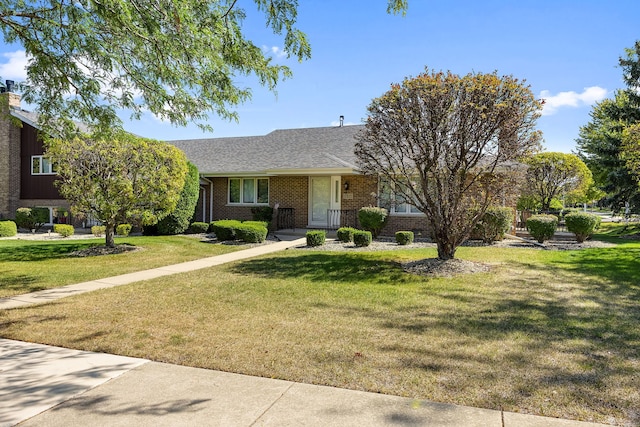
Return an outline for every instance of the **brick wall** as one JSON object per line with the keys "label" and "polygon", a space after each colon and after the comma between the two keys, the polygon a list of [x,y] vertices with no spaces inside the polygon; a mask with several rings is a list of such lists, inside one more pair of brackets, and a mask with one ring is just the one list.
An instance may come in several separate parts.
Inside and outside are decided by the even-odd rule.
{"label": "brick wall", "polygon": [[279,176],[270,178],[270,205],[273,207],[278,202],[280,208],[295,208],[295,228],[303,228],[307,227],[308,223],[309,195],[309,178],[306,176]]}
{"label": "brick wall", "polygon": [[[0,103],[3,107],[0,113],[0,218],[13,218],[19,202],[20,196],[20,128],[15,125],[12,121],[4,117],[8,112],[4,98],[0,98]],[[0,97],[4,97],[15,94],[2,94]]]}

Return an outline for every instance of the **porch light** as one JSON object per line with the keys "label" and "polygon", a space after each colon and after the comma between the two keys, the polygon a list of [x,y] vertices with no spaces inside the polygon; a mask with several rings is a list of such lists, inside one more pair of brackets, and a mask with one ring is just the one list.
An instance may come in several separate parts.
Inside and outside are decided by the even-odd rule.
{"label": "porch light", "polygon": [[349,182],[345,182],[344,185],[344,190],[347,191],[349,190]]}

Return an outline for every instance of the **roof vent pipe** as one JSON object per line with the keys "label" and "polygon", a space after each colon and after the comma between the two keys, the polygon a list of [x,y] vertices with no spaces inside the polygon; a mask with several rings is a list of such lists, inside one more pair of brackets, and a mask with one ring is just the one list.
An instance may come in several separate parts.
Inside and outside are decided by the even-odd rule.
{"label": "roof vent pipe", "polygon": [[339,120],[340,124],[338,125],[341,127],[343,127],[344,121],[344,116],[342,115],[340,115]]}

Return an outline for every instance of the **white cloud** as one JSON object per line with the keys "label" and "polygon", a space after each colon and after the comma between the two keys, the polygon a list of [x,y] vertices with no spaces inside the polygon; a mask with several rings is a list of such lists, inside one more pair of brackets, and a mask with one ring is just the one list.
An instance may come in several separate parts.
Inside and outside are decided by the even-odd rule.
{"label": "white cloud", "polygon": [[542,113],[543,116],[555,114],[560,107],[569,107],[576,108],[584,106],[590,106],[597,102],[606,98],[608,91],[605,89],[598,86],[586,87],[581,94],[573,91],[561,92],[553,96],[548,90],[542,90],[539,97],[545,100],[545,102]]}
{"label": "white cloud", "polygon": [[11,79],[21,81],[26,80],[27,75],[26,68],[28,61],[25,50],[16,50],[18,51],[2,53],[1,57],[5,58],[9,61],[0,63],[0,76],[3,79]]}
{"label": "white cloud", "polygon": [[273,57],[278,58],[283,58],[288,56],[288,53],[284,50],[276,46],[271,46],[271,47],[264,45],[263,44],[262,49],[265,54],[271,54]]}

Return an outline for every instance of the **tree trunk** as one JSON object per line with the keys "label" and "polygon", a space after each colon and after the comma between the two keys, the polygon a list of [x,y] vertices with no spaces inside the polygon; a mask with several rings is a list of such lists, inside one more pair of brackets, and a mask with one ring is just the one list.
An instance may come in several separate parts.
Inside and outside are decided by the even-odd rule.
{"label": "tree trunk", "polygon": [[443,239],[438,239],[437,244],[438,258],[442,260],[448,260],[454,258],[457,246],[450,242],[446,241]]}
{"label": "tree trunk", "polygon": [[115,227],[113,224],[105,224],[105,246],[111,248],[115,247],[114,235]]}

